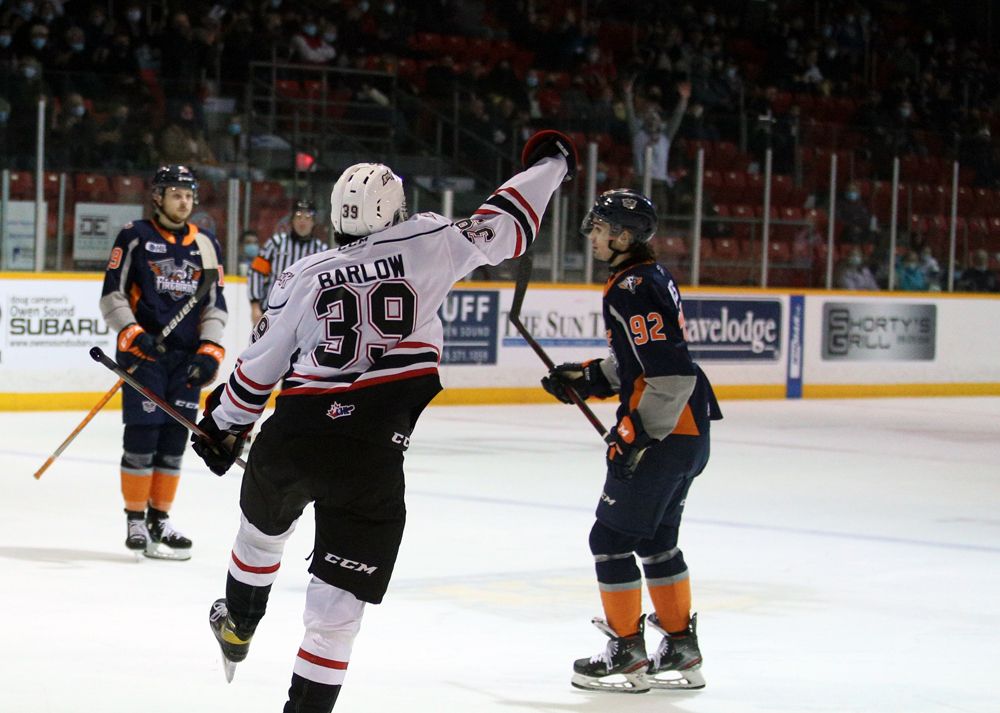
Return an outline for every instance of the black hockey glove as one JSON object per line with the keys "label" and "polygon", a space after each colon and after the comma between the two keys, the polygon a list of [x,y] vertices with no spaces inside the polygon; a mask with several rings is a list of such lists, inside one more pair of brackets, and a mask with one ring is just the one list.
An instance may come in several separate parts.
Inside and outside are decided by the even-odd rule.
{"label": "black hockey glove", "polygon": [[121,330],[117,338],[117,361],[122,367],[129,369],[141,361],[153,362],[166,351],[165,347],[136,323],[132,323]]}
{"label": "black hockey glove", "polygon": [[638,413],[633,412],[623,417],[612,433],[614,440],[609,446],[607,457],[609,474],[613,477],[620,480],[628,480],[632,478],[647,448],[658,442],[649,436],[645,431]]}
{"label": "black hockey glove", "polygon": [[219,384],[206,399],[206,409],[197,426],[208,435],[209,440],[193,433],[191,438],[192,448],[202,459],[213,473],[220,476],[224,475],[241,454],[253,425],[233,426],[226,430],[220,429],[211,414],[219,404],[225,384]]}
{"label": "black hockey glove", "polygon": [[203,341],[196,352],[188,361],[186,372],[186,382],[189,387],[200,387],[213,381],[226,351],[220,346],[210,341]]}
{"label": "black hockey glove", "polygon": [[560,401],[569,404],[574,403],[566,392],[566,388],[573,388],[581,399],[585,400],[593,396],[604,398],[613,395],[614,391],[601,369],[601,359],[596,359],[581,363],[563,363],[551,369],[548,375],[541,380],[542,387]]}
{"label": "black hockey glove", "polygon": [[527,140],[522,151],[521,159],[523,168],[528,168],[544,158],[552,156],[561,156],[567,161],[567,172],[563,182],[571,181],[575,176],[578,163],[578,155],[575,145],[567,135],[555,130],[543,130],[535,133]]}

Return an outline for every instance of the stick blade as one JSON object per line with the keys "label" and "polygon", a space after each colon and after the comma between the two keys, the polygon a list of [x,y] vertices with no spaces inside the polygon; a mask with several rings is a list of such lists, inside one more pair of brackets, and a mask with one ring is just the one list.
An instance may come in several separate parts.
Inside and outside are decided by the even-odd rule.
{"label": "stick blade", "polygon": [[515,276],[515,289],[509,314],[509,318],[513,321],[518,321],[526,292],[528,284],[532,276],[533,264],[533,259],[530,253],[527,253],[518,260],[517,269]]}

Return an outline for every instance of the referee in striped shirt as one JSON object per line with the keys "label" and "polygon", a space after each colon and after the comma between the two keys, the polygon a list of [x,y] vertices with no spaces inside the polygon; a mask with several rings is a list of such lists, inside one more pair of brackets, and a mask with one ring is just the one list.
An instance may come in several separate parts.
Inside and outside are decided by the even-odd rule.
{"label": "referee in striped shirt", "polygon": [[248,273],[248,285],[253,325],[258,322],[267,306],[267,297],[274,279],[294,263],[303,257],[326,250],[330,246],[312,235],[315,224],[316,206],[314,202],[300,198],[293,203],[290,232],[278,231],[266,242],[258,255],[251,263]]}

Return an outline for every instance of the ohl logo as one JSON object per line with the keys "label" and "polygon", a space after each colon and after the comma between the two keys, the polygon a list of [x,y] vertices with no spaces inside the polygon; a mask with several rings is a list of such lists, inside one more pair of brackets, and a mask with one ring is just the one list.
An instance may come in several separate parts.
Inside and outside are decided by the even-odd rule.
{"label": "ohl logo", "polygon": [[342,417],[346,417],[351,415],[355,409],[355,405],[343,405],[336,402],[334,402],[329,408],[326,415],[330,418],[334,420]]}
{"label": "ohl logo", "polygon": [[155,279],[155,292],[168,294],[175,301],[191,296],[196,292],[198,283],[202,274],[202,267],[184,259],[179,265],[172,259],[157,261],[150,261],[149,265]]}

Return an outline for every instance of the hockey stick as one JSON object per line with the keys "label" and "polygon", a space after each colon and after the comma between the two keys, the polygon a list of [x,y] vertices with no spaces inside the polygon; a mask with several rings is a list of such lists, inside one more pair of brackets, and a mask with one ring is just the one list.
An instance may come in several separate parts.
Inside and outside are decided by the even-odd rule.
{"label": "hockey stick", "polygon": [[[522,323],[520,319],[521,310],[532,270],[532,258],[530,254],[525,254],[518,262],[514,293],[508,318],[517,331],[550,371],[555,368],[555,364]],[[569,398],[581,411],[595,429],[608,444],[612,443],[614,439],[599,419],[572,387],[567,387],[565,391]]]}
{"label": "hockey stick", "polygon": [[[147,399],[152,402],[178,423],[203,439],[213,441],[213,438],[175,409],[104,353],[100,348],[95,346],[89,352],[91,357],[119,376],[124,382],[138,391]],[[237,456],[234,463],[245,469],[246,462]]]}
{"label": "hockey stick", "polygon": [[[196,238],[202,257],[203,274],[202,279],[195,292],[166,325],[156,338],[157,345],[162,345],[166,338],[195,307],[219,279],[219,267],[214,247],[209,240],[204,238],[203,234],[198,233]],[[37,481],[41,476],[82,431],[100,410],[105,406],[124,384],[124,380],[119,379],[94,406],[77,426],[33,475]],[[128,369],[128,373],[132,373],[140,366],[138,362]]]}

